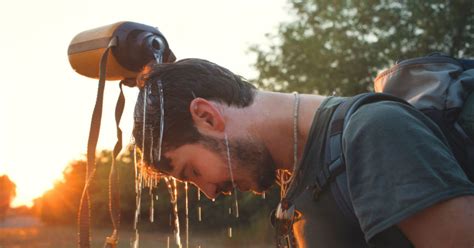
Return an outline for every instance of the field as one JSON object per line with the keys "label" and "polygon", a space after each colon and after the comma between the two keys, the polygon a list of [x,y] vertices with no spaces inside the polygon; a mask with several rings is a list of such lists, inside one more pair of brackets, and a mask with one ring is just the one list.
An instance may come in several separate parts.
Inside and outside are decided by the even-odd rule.
{"label": "field", "polygon": [[[0,248],[21,248],[25,247],[32,248],[65,248],[76,247],[77,241],[76,228],[73,226],[49,226],[43,225],[36,220],[32,218],[23,217],[0,222]],[[257,232],[249,236],[248,232],[243,229],[234,231],[234,237],[230,238],[227,235],[227,230],[222,230],[214,232],[200,233],[194,233],[190,232],[189,239],[189,247],[213,248],[222,247],[231,248],[236,247],[259,247],[266,248],[274,247],[271,242],[265,241]],[[140,247],[144,248],[151,247],[168,247],[168,235],[155,232],[140,232]],[[106,236],[110,234],[112,230],[106,229],[94,229],[92,232],[93,238],[92,247],[102,247]],[[119,245],[118,247],[122,248],[130,247],[129,241],[133,236],[131,231],[121,231]],[[173,237],[169,237],[170,243],[169,247],[177,247],[173,241]],[[186,248],[185,237],[183,233],[181,237],[183,248]]]}

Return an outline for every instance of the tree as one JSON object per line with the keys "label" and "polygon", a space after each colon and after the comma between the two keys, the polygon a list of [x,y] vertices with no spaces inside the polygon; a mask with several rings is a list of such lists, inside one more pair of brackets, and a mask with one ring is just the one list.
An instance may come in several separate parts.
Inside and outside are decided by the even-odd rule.
{"label": "tree", "polygon": [[4,176],[0,176],[0,220],[4,219],[7,211],[10,207],[10,205],[16,195],[16,185],[11,181],[7,175],[2,175]]}
{"label": "tree", "polygon": [[310,93],[351,95],[371,90],[372,80],[378,71],[400,59],[425,55],[435,52],[440,52],[454,56],[474,56],[474,2],[470,0],[459,0],[455,1],[443,0],[418,1],[414,0],[397,1],[383,0],[345,0],[339,1],[317,0],[290,0],[291,9],[294,16],[294,21],[280,24],[277,35],[269,35],[273,45],[266,47],[256,45],[250,48],[257,56],[255,66],[260,74],[254,83],[263,88],[279,91],[295,91]]}
{"label": "tree", "polygon": [[[86,163],[84,160],[77,160],[71,162],[63,172],[63,180],[56,182],[53,188],[43,194],[43,196],[35,200],[34,207],[43,222],[50,224],[76,224],[80,199],[84,188]],[[105,225],[110,223],[110,219],[108,209],[108,175],[111,165],[111,151],[101,151],[96,158],[97,163],[96,172],[89,188],[89,193],[91,201],[91,220],[94,225]],[[126,153],[117,160],[117,168],[121,179],[120,190],[126,202],[130,201],[134,202],[133,175],[133,168],[130,162],[130,154]],[[126,203],[123,215],[130,218],[133,212]]]}
{"label": "tree", "polygon": [[[267,241],[271,240],[273,233],[268,216],[271,209],[276,207],[279,195],[276,187],[266,194],[266,200],[249,192],[238,194],[240,210],[238,219],[229,214],[229,208],[234,207],[234,197],[219,196],[214,202],[207,199],[201,192],[201,198],[198,202],[198,192],[196,187],[189,185],[188,197],[189,203],[189,217],[190,229],[195,231],[218,230],[225,230],[230,225],[234,227],[243,227],[234,231],[234,235],[245,236],[244,230],[259,232],[258,238]],[[36,199],[34,208],[43,222],[50,224],[66,224],[75,225],[77,221],[77,213],[84,184],[86,162],[81,160],[71,162],[64,172],[64,179],[56,183],[54,188],[45,193],[41,198]],[[149,187],[144,189],[141,196],[141,209],[139,225],[139,230],[154,230],[159,229],[163,232],[170,232],[174,229],[173,222],[172,206],[170,202],[170,196],[165,181],[161,180],[157,188],[153,189],[154,224],[149,222],[151,202]],[[111,163],[111,151],[101,151],[97,157],[97,170],[89,188],[92,226],[111,227],[110,216],[108,210],[108,180]],[[117,167],[119,175],[120,205],[121,213],[120,220],[122,228],[130,228],[133,224],[135,209],[135,190],[133,156],[130,152],[126,152],[117,159]],[[178,210],[181,226],[181,233],[185,232],[185,198],[184,183],[178,183]],[[197,216],[201,207],[202,221]],[[244,238],[239,242],[252,242]]]}

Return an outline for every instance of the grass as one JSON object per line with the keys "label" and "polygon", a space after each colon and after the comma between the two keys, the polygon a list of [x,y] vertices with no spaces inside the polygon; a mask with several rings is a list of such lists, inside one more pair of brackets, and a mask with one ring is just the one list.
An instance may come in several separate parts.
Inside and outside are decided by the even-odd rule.
{"label": "grass", "polygon": [[[10,228],[0,228],[0,248],[21,248],[25,247],[34,248],[48,248],[52,247],[57,248],[68,248],[77,246],[77,231],[75,227],[67,226],[34,226],[36,227]],[[234,235],[231,239],[227,235],[227,230],[223,230],[204,233],[190,233],[189,242],[189,247],[195,248],[198,247],[205,248],[224,247],[228,248],[239,247],[254,247],[269,248],[274,246],[271,242],[265,241],[257,232],[250,236],[246,230],[241,228],[234,231]],[[140,247],[144,248],[151,247],[167,247],[168,235],[156,232],[140,232]],[[111,229],[95,229],[91,231],[93,236],[92,243],[92,247],[103,247],[104,241],[106,236],[110,235]],[[120,248],[130,247],[130,241],[133,236],[133,231],[121,231],[119,245]],[[184,248],[186,247],[184,234],[181,234],[182,243]],[[170,247],[176,247],[172,236],[170,239]]]}

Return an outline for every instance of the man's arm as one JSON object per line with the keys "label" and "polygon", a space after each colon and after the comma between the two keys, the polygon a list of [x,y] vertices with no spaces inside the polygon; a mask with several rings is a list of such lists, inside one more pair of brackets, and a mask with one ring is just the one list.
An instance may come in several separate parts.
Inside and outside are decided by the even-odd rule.
{"label": "man's arm", "polygon": [[423,247],[435,248],[439,247],[446,248],[450,247],[457,248],[474,248],[474,196],[462,196],[438,203],[400,222],[398,226],[410,241],[418,248],[425,248]]}

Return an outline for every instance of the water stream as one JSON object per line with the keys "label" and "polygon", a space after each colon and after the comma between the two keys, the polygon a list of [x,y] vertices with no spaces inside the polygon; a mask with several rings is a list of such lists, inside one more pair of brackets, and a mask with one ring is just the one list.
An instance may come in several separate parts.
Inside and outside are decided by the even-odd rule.
{"label": "water stream", "polygon": [[188,182],[185,182],[185,218],[186,220],[185,225],[186,225],[185,237],[186,241],[185,239],[186,248],[189,248],[189,214],[188,197]]}
{"label": "water stream", "polygon": [[[169,176],[161,177],[156,174],[150,173],[149,168],[145,168],[144,154],[139,154],[136,146],[134,147],[135,179],[136,207],[134,217],[134,230],[135,234],[130,243],[132,248],[139,248],[139,238],[138,223],[140,215],[141,203],[141,195],[144,188],[149,187],[150,206],[149,207],[149,221],[154,223],[154,200],[158,200],[158,195],[155,195],[153,191],[158,185],[160,179],[164,180],[170,196],[170,202],[172,206],[172,220],[174,238],[177,247],[182,248],[178,210],[178,188],[176,179]],[[161,161],[162,147],[164,133],[164,103],[164,95],[162,81],[157,81],[160,105],[160,116],[159,137],[158,144],[152,142],[155,140],[151,138],[150,146],[149,150],[145,149],[146,141],[146,137],[154,137],[152,129],[147,128],[146,121],[148,95],[151,94],[151,85],[147,84],[144,89],[142,140],[142,152],[149,151],[149,156],[152,161]],[[230,177],[232,183],[234,200],[232,206],[228,209],[229,215],[239,219],[239,208],[237,188],[234,178],[234,170],[231,163],[230,148],[227,133],[225,133],[225,143],[227,150],[227,160]],[[185,247],[189,248],[189,201],[188,194],[189,186],[186,181],[184,184],[185,194]],[[198,221],[202,222],[201,190],[197,189],[197,201]],[[162,53],[159,53],[154,56],[158,63],[162,63]],[[228,225],[227,236],[232,239],[232,226]],[[166,240],[166,247],[170,248],[170,235]],[[155,153],[153,148],[157,144],[158,151]],[[261,197],[265,200],[265,193]],[[215,203],[215,198],[211,200]],[[196,246],[200,248],[201,244]]]}
{"label": "water stream", "polygon": [[235,211],[235,217],[238,218],[239,216],[239,209],[238,200],[237,189],[234,178],[232,164],[231,165],[230,147],[229,145],[227,133],[226,132],[224,133],[225,137],[225,142],[227,153],[227,160],[228,164],[229,172],[231,179],[233,190],[234,195]]}
{"label": "water stream", "polygon": [[198,207],[198,221],[201,222],[202,220],[202,214],[201,201],[200,203],[201,199],[201,192],[199,188],[197,190]]}
{"label": "water stream", "polygon": [[173,212],[174,222],[173,220],[174,228],[174,233],[176,245],[180,248],[182,247],[181,239],[180,234],[180,228],[178,210],[178,204],[177,200],[178,198],[177,183],[176,179],[175,179],[171,177],[164,177],[164,179],[168,187],[168,190],[170,194],[170,197],[171,203],[173,207]]}

